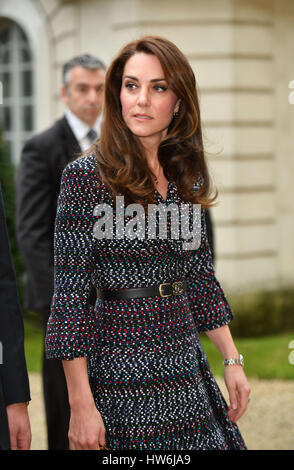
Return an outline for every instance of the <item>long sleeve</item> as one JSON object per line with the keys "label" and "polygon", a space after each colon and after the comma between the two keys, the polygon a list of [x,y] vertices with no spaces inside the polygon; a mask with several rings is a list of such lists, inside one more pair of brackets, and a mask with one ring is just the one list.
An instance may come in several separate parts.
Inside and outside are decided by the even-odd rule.
{"label": "long sleeve", "polygon": [[214,329],[229,323],[233,318],[233,313],[222,288],[215,275],[215,271],[212,259],[211,250],[209,246],[207,235],[205,219],[205,211],[201,208],[201,242],[199,247],[192,255],[192,267],[189,272],[187,277],[189,282],[188,296],[195,323],[198,331],[205,331]]}
{"label": "long sleeve", "polygon": [[58,200],[54,237],[54,293],[51,308],[51,313],[48,321],[45,342],[46,356],[50,358],[71,359],[78,357],[88,356],[96,345],[96,333],[93,302],[89,302],[92,286],[92,276],[94,265],[94,242],[93,231],[94,219],[93,212],[95,204],[95,172],[82,164],[82,159],[68,165],[63,171],[60,192]]}
{"label": "long sleeve", "polygon": [[0,189],[0,345],[1,349],[0,360],[0,381],[2,385],[5,404],[6,406],[13,403],[25,402],[30,400],[29,382],[24,350],[24,329],[23,320],[18,297],[15,272],[10,252],[10,248],[2,199],[1,188]]}

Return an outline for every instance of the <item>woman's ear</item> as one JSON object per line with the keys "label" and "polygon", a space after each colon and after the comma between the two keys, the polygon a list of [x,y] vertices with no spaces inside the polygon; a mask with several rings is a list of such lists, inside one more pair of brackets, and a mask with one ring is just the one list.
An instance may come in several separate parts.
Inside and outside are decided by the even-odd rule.
{"label": "woman's ear", "polygon": [[175,105],[174,111],[174,115],[177,115],[178,114],[180,109],[181,99],[178,99],[178,100]]}

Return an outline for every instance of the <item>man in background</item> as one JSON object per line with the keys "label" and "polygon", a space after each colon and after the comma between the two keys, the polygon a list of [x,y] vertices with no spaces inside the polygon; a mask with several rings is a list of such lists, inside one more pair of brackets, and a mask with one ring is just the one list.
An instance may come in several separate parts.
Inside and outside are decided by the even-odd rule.
{"label": "man in background", "polygon": [[[81,153],[89,148],[99,135],[105,77],[105,65],[96,57],[86,54],[75,57],[63,66],[63,84],[61,88],[61,98],[67,108],[64,116],[58,120],[48,129],[30,139],[24,146],[18,171],[16,224],[19,247],[27,270],[27,282],[24,308],[41,313],[44,324],[44,334],[49,315],[54,288],[54,226],[62,173],[65,166]],[[68,449],[68,430],[70,415],[66,383],[61,360],[47,360],[44,353],[43,360],[43,382],[48,438],[48,450]]]}

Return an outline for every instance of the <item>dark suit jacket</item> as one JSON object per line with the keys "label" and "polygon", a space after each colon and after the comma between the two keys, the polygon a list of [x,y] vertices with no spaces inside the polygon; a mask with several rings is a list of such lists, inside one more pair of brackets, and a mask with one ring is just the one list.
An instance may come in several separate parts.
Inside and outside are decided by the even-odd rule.
{"label": "dark suit jacket", "polygon": [[81,150],[75,137],[65,117],[55,122],[50,128],[30,139],[24,146],[18,171],[17,186],[17,201],[16,224],[18,244],[27,270],[27,281],[24,307],[48,316],[52,299],[54,286],[54,228],[58,195],[59,195],[62,172],[66,165],[80,154]]}
{"label": "dark suit jacket", "polygon": [[29,383],[24,352],[24,331],[23,320],[19,304],[18,297],[15,273],[10,253],[10,248],[7,230],[2,196],[0,187],[0,339],[1,343],[0,366],[0,408],[14,403],[30,401],[30,396]]}

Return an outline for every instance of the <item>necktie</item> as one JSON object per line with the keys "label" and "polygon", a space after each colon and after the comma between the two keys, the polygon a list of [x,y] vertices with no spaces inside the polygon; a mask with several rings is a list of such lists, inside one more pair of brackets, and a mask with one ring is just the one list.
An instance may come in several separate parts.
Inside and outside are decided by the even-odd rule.
{"label": "necktie", "polygon": [[95,140],[96,140],[98,136],[97,132],[93,129],[90,129],[90,130],[87,135],[88,139],[90,140],[91,144],[93,144]]}

